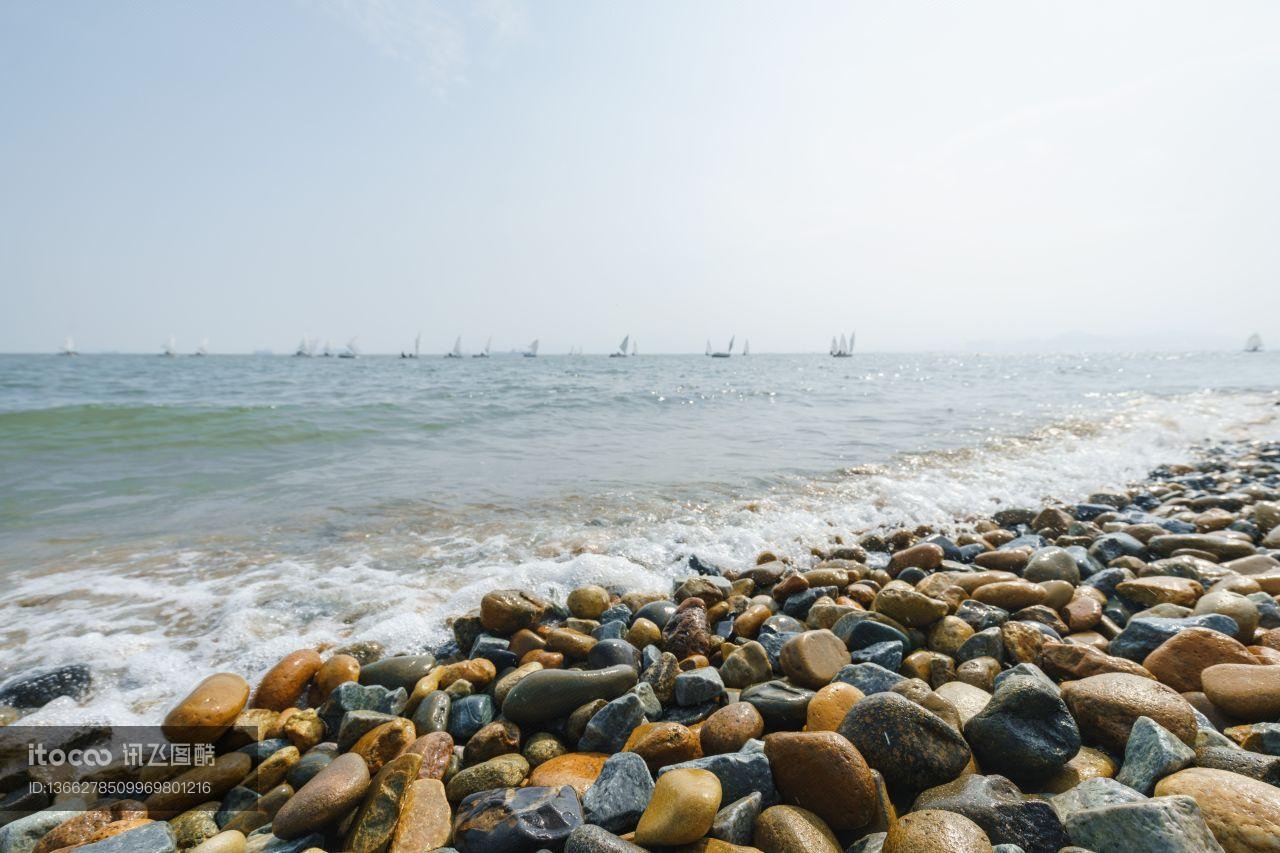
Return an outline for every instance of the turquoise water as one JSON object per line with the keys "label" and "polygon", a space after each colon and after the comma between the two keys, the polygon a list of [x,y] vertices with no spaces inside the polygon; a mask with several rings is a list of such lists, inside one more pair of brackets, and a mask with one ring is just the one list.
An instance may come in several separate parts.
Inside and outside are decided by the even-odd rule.
{"label": "turquoise water", "polygon": [[188,678],[219,664],[250,670],[299,645],[365,635],[407,649],[439,635],[441,614],[470,605],[486,585],[517,580],[549,589],[590,578],[619,583],[660,583],[691,550],[736,560],[766,546],[805,552],[814,541],[879,524],[934,522],[1004,502],[1066,497],[1141,475],[1148,466],[1184,456],[1203,439],[1277,435],[1278,354],[907,355],[867,353],[845,360],[819,355],[757,355],[721,360],[699,356],[567,357],[464,359],[94,356],[0,356],[0,558],[6,589],[0,592],[0,644],[12,666],[89,659],[117,675],[89,704],[101,713],[148,715]]}

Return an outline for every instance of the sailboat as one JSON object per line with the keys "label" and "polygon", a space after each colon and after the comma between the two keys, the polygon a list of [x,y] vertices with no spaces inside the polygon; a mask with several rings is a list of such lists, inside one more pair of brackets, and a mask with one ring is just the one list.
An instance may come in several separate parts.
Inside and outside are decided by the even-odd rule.
{"label": "sailboat", "polygon": [[1263,350],[1261,337],[1258,333],[1254,333],[1247,339],[1244,351],[1248,353],[1253,353],[1260,352]]}
{"label": "sailboat", "polygon": [[203,357],[208,355],[208,339],[204,338],[192,355],[196,357]]}
{"label": "sailboat", "polygon": [[628,348],[630,337],[628,333],[622,340],[618,348],[614,353],[610,354],[610,358],[624,358],[628,356]]}
{"label": "sailboat", "polygon": [[749,340],[744,340],[744,344],[742,352],[742,356],[745,357],[749,355]]}
{"label": "sailboat", "polygon": [[706,356],[710,356],[713,354],[712,347],[710,340],[708,339],[706,343],[705,354]]}
{"label": "sailboat", "polygon": [[60,355],[67,356],[74,356],[78,355],[75,346],[73,338],[67,337],[64,342]]}
{"label": "sailboat", "polygon": [[523,354],[524,357],[529,358],[533,358],[537,356],[539,344],[539,340],[535,339],[531,343],[528,348]]}
{"label": "sailboat", "polygon": [[161,355],[165,357],[176,357],[177,353],[176,342],[175,338],[171,335],[165,343],[163,347]]}
{"label": "sailboat", "polygon": [[348,343],[345,350],[338,354],[339,358],[353,359],[358,357],[359,352],[357,344],[357,338],[353,337]]}
{"label": "sailboat", "polygon": [[333,357],[333,351],[331,341],[326,340],[322,352],[322,357]]}
{"label": "sailboat", "polygon": [[445,356],[445,358],[456,359],[462,359],[461,343],[461,339],[459,335],[455,340],[453,348]]}
{"label": "sailboat", "polygon": [[712,358],[728,358],[731,356],[736,336],[731,336],[727,349],[724,351],[710,353]]}
{"label": "sailboat", "polygon": [[835,337],[832,340],[832,346],[830,354],[834,357],[841,358],[852,356],[853,337],[852,332],[847,339],[844,334],[840,335],[838,345]]}
{"label": "sailboat", "polygon": [[482,351],[471,356],[474,358],[490,358],[491,340],[491,336],[487,341]]}
{"label": "sailboat", "polygon": [[632,341],[631,356],[634,357],[638,355],[638,344],[634,341]]}
{"label": "sailboat", "polygon": [[[294,353],[294,357],[312,357],[314,353],[316,341],[304,336],[299,343]],[[327,342],[325,355],[329,355]]]}
{"label": "sailboat", "polygon": [[414,348],[412,354],[408,354],[402,351],[400,357],[403,359],[419,359],[420,351],[421,331],[415,337]]}

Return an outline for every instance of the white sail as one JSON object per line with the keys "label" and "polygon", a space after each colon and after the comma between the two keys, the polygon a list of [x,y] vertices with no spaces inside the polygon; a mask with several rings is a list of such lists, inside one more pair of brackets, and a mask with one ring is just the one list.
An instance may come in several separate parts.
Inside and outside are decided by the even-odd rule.
{"label": "white sail", "polygon": [[74,341],[72,337],[68,336],[64,341],[62,353],[64,355],[76,355],[77,353]]}
{"label": "white sail", "polygon": [[836,337],[833,336],[830,347],[830,354],[834,356],[838,353],[838,343]]}
{"label": "white sail", "polygon": [[332,345],[330,340],[326,340],[324,344],[323,351],[323,355],[326,357],[332,357],[333,353]]}
{"label": "white sail", "polygon": [[731,353],[734,347],[736,336],[731,336],[728,347],[726,351]]}
{"label": "white sail", "polygon": [[706,343],[705,355],[710,356],[712,353],[712,347],[709,338]]}
{"label": "white sail", "polygon": [[536,357],[538,351],[539,343],[539,339],[534,339],[529,346],[525,354],[528,357]]}
{"label": "white sail", "polygon": [[838,352],[840,354],[844,354],[848,352],[848,345],[847,340],[844,334],[841,334],[839,343]]}
{"label": "white sail", "polygon": [[459,335],[455,340],[451,353],[456,356],[461,356],[461,340]]}
{"label": "white sail", "polygon": [[306,357],[311,355],[314,344],[308,338],[304,336],[299,343],[294,355],[297,357]]}
{"label": "white sail", "polygon": [[483,352],[487,355],[490,353],[491,347],[491,343],[492,339],[491,337],[486,340],[485,348],[484,346]]}
{"label": "white sail", "polygon": [[1247,339],[1245,347],[1245,352],[1260,352],[1262,349],[1262,341],[1259,333],[1254,333]]}
{"label": "white sail", "polygon": [[176,345],[176,339],[172,334],[164,344],[162,354],[171,357],[176,355],[177,348]]}
{"label": "white sail", "polygon": [[200,344],[195,351],[195,355],[200,356],[204,356],[208,354],[208,338],[203,338]]}
{"label": "white sail", "polygon": [[744,344],[742,352],[742,355],[745,356],[749,355],[749,340],[744,340]]}
{"label": "white sail", "polygon": [[415,358],[419,357],[420,353],[421,331],[415,336],[414,351],[414,356]]}
{"label": "white sail", "polygon": [[632,342],[631,351],[631,356],[635,357],[638,353],[638,346],[636,342]]}
{"label": "white sail", "polygon": [[848,352],[852,354],[855,344],[855,332],[850,332],[848,343]]}
{"label": "white sail", "polygon": [[630,338],[629,334],[624,337],[619,345],[618,350],[621,353],[625,355],[627,353],[629,344]]}

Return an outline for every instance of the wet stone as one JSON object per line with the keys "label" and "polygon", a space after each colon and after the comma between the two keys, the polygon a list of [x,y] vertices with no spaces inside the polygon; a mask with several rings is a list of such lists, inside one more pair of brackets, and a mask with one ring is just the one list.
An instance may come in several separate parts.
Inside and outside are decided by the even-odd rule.
{"label": "wet stone", "polygon": [[644,721],[644,706],[639,696],[633,693],[627,693],[608,703],[591,717],[579,742],[579,751],[613,753],[621,750],[631,732]]}
{"label": "wet stone", "polygon": [[664,767],[658,771],[658,778],[673,769],[703,769],[711,772],[720,780],[723,802],[732,802],[746,796],[754,791],[761,793],[764,803],[768,805],[779,801],[768,759],[763,752],[743,752],[710,756]]}
{"label": "wet stone", "polygon": [[965,736],[980,764],[986,771],[1008,776],[1016,781],[1040,780],[1052,774],[1079,751],[1081,740],[1077,725],[1060,696],[1058,688],[1043,675],[1020,674],[997,680],[997,688],[986,706],[964,726]]}
{"label": "wet stone", "polygon": [[1195,800],[1189,796],[1155,798],[1139,802],[1110,804],[1073,813],[1065,822],[1072,843],[1099,853],[1138,851],[1158,851],[1170,853],[1210,853],[1223,850],[1209,830]]}
{"label": "wet stone", "polygon": [[622,752],[611,756],[605,762],[599,776],[583,795],[583,807],[587,822],[601,826],[613,832],[621,833],[633,829],[648,803],[654,788],[654,781],[643,758],[634,753]]}
{"label": "wet stone", "polygon": [[406,707],[408,696],[407,692],[401,688],[393,690],[377,685],[363,686],[356,682],[343,682],[333,689],[325,701],[318,709],[318,713],[328,732],[335,733],[339,731],[344,714],[354,711],[370,711],[393,715],[398,715]]}
{"label": "wet stone", "polygon": [[709,836],[731,844],[744,845],[751,845],[755,820],[762,810],[763,798],[759,792],[754,792],[724,806],[717,812],[710,831]]}
{"label": "wet stone", "polygon": [[725,686],[718,671],[712,667],[703,667],[683,673],[676,675],[674,695],[676,703],[683,706],[692,706],[719,701],[725,695]]}
{"label": "wet stone", "polygon": [[868,696],[854,705],[838,731],[851,741],[871,767],[879,771],[891,791],[915,795],[921,791],[950,781],[960,774],[971,758],[969,746],[958,732],[936,715],[896,693],[882,693]]}
{"label": "wet stone", "polygon": [[450,709],[448,731],[455,741],[463,742],[469,739],[494,719],[494,709],[491,697],[486,694],[475,694],[453,701]]}
{"label": "wet stone", "polygon": [[833,681],[849,684],[857,688],[867,695],[891,691],[894,686],[906,679],[902,676],[874,663],[857,663],[843,667],[835,674]]}
{"label": "wet stone", "polygon": [[572,831],[584,823],[579,801],[571,786],[555,787],[504,788],[482,791],[468,797],[459,804],[455,821],[454,846],[462,853],[534,853],[545,848],[559,849]]}
{"label": "wet stone", "polygon": [[1133,723],[1126,746],[1123,765],[1116,777],[1116,781],[1150,797],[1158,780],[1190,765],[1195,757],[1195,752],[1171,733],[1149,717],[1141,716]]}
{"label": "wet stone", "polygon": [[1148,799],[1143,795],[1113,779],[1104,777],[1094,777],[1083,781],[1064,792],[1050,798],[1049,803],[1064,824],[1070,816],[1078,812],[1107,805],[1140,802]]}
{"label": "wet stone", "polygon": [[808,705],[814,694],[812,691],[778,680],[752,685],[740,694],[740,700],[753,705],[763,718],[768,728],[796,728],[806,720]]}

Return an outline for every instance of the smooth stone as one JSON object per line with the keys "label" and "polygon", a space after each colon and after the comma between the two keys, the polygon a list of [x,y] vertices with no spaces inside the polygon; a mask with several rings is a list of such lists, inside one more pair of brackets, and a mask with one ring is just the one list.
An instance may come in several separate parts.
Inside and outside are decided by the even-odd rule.
{"label": "smooth stone", "polygon": [[925,809],[904,814],[888,831],[883,847],[884,853],[991,853],[992,845],[983,830],[971,820],[958,813],[933,809]]}
{"label": "smooth stone", "polygon": [[1004,661],[1004,643],[1000,627],[990,627],[978,631],[968,638],[960,647],[955,654],[955,660],[959,663],[963,663],[979,658],[990,658],[1000,661]]}
{"label": "smooth stone", "polygon": [[68,799],[57,806],[41,810],[19,817],[0,827],[0,853],[29,853],[44,836],[60,825],[83,814],[86,807],[85,801],[77,797]]}
{"label": "smooth stone", "polygon": [[806,711],[805,730],[810,731],[837,731],[848,711],[865,695],[857,687],[841,682],[834,682],[817,691],[809,701]]}
{"label": "smooth stone", "polygon": [[659,777],[648,804],[639,819],[634,836],[637,843],[643,846],[671,846],[691,843],[705,836],[710,829],[721,802],[722,794],[720,780],[712,773],[702,769],[683,768],[670,770]]}
{"label": "smooth stone", "polygon": [[275,815],[271,825],[272,835],[285,840],[298,838],[316,830],[320,830],[344,816],[362,800],[371,782],[368,766],[360,756],[353,753],[345,753],[336,758],[288,800]]}
{"label": "smooth stone", "polygon": [[250,690],[248,683],[240,676],[232,673],[217,673],[204,679],[166,715],[161,727],[165,737],[174,742],[211,742],[232,725],[248,701]]}
{"label": "smooth stone", "polygon": [[698,733],[679,723],[665,721],[649,724],[643,724],[635,729],[624,747],[624,751],[635,752],[644,760],[651,771],[656,771],[662,767],[691,760],[701,755]]}
{"label": "smooth stone", "polygon": [[721,808],[717,813],[709,833],[711,837],[736,845],[751,845],[755,821],[762,809],[763,798],[759,792],[754,792]]}
{"label": "smooth stone", "polygon": [[411,718],[417,732],[423,734],[434,732],[448,732],[452,703],[452,697],[447,693],[441,690],[434,690],[426,695],[419,704]]}
{"label": "smooth stone", "polygon": [[871,662],[891,671],[897,670],[902,666],[904,654],[904,646],[898,641],[887,641],[865,647],[847,654],[849,662],[856,663]]}
{"label": "smooth stone", "polygon": [[353,818],[352,828],[348,834],[344,849],[361,853],[384,850],[396,829],[400,814],[401,803],[410,785],[417,780],[422,758],[415,754],[403,754],[386,763],[378,772],[369,785],[365,798]]}
{"label": "smooth stone", "polygon": [[764,853],[841,853],[841,846],[830,829],[817,815],[803,808],[794,806],[780,805],[766,808],[756,819],[753,835],[753,845]]}
{"label": "smooth stone", "polygon": [[427,778],[413,781],[406,790],[399,808],[399,814],[388,853],[419,853],[444,847],[448,843],[452,829],[452,813],[446,797],[444,785],[439,779]]}
{"label": "smooth stone", "polygon": [[598,825],[612,832],[625,832],[634,828],[654,792],[654,781],[643,758],[635,753],[622,752],[611,756],[605,761],[598,776],[582,797],[585,818],[588,823]]}
{"label": "smooth stone", "polygon": [[902,675],[888,670],[874,663],[858,663],[842,667],[833,680],[853,685],[866,695],[870,695],[889,691],[896,685],[906,680]]}
{"label": "smooth stone", "polygon": [[783,802],[804,807],[816,814],[833,830],[855,829],[872,821],[876,800],[875,786],[868,764],[847,739],[834,732],[782,732],[768,735],[764,740],[765,754],[771,766],[775,785]]}
{"label": "smooth stone", "polygon": [[977,601],[1009,612],[1044,603],[1047,597],[1047,590],[1026,580],[1019,579],[985,584],[977,588],[971,596]]}
{"label": "smooth stone", "polygon": [[[481,598],[479,622],[486,630],[505,635],[511,634],[523,628],[530,628],[542,620],[545,615],[553,609],[551,603],[542,598],[522,590],[514,589],[493,590]],[[469,642],[462,647],[469,648]]]}
{"label": "smooth stone", "polygon": [[446,784],[446,793],[450,802],[459,802],[479,792],[503,788],[515,788],[529,775],[529,763],[520,755],[506,754],[471,767],[461,769],[450,778]]}
{"label": "smooth stone", "polygon": [[1230,771],[1254,778],[1272,785],[1280,786],[1280,756],[1265,755],[1232,746],[1198,746],[1195,752],[1195,764],[1200,767]]}
{"label": "smooth stone", "polygon": [[1125,751],[1123,764],[1116,777],[1117,781],[1149,797],[1159,780],[1191,764],[1197,753],[1149,717],[1142,716],[1137,719],[1131,729]]}
{"label": "smooth stone", "polygon": [[545,732],[539,732],[527,739],[522,754],[529,763],[531,768],[535,768],[543,763],[568,752],[567,748],[552,734]]}
{"label": "smooth stone", "polygon": [[897,693],[881,693],[865,697],[854,705],[839,728],[839,733],[851,741],[871,767],[879,771],[891,791],[912,795],[952,780],[967,766],[971,758],[969,746],[958,732],[936,715]]}
{"label": "smooth stone", "polygon": [[1074,680],[1107,673],[1127,673],[1150,679],[1153,675],[1143,666],[1130,660],[1109,655],[1095,647],[1074,642],[1059,643],[1051,642],[1041,646],[1040,662],[1045,672],[1052,677],[1062,680]]}
{"label": "smooth stone", "polygon": [[585,619],[599,619],[609,606],[610,598],[608,591],[599,585],[588,585],[572,590],[567,597],[566,604],[571,614],[575,617]]}
{"label": "smooth stone", "polygon": [[265,827],[250,834],[247,838],[245,848],[245,853],[314,853],[320,849],[320,845],[324,843],[324,836],[318,833],[314,833],[297,839],[281,839],[269,832]]}
{"label": "smooth stone", "polygon": [[1189,745],[1195,742],[1197,724],[1194,711],[1187,701],[1170,688],[1153,680],[1122,673],[1109,673],[1064,683],[1062,687],[1063,698],[1076,721],[1084,742],[1097,744],[1116,753],[1123,753],[1133,723],[1141,716],[1148,716],[1175,735],[1179,740]]}
{"label": "smooth stone", "polygon": [[1057,686],[1042,675],[1017,675],[997,680],[996,689],[988,703],[964,725],[964,735],[980,765],[988,772],[1001,774],[1017,781],[1033,781],[1043,779],[1056,771],[1079,751],[1081,739],[1076,723],[1060,696]]}
{"label": "smooth stone", "polygon": [[813,691],[778,680],[753,685],[740,693],[740,701],[753,705],[763,718],[768,728],[795,728],[802,724],[806,717],[808,705],[814,695]]}
{"label": "smooth stone", "polygon": [[1139,802],[1110,804],[1075,812],[1065,822],[1072,842],[1096,853],[1210,853],[1224,849],[1214,839],[1195,801],[1189,797],[1162,797]]}
{"label": "smooth stone", "polygon": [[403,689],[407,692],[411,691],[420,679],[426,676],[435,665],[435,656],[430,654],[419,654],[388,657],[362,666],[359,675],[359,683],[366,686],[377,685],[392,690]]}
{"label": "smooth stone", "polygon": [[873,605],[874,611],[883,615],[908,628],[918,628],[930,625],[947,615],[948,608],[946,603],[929,597],[909,587],[892,583],[877,593]]}
{"label": "smooth stone", "polygon": [[403,689],[390,690],[380,685],[365,686],[355,682],[343,682],[336,686],[316,711],[328,732],[337,734],[345,714],[357,710],[378,712],[398,716],[404,709],[408,700],[408,693]]}
{"label": "smooth stone", "polygon": [[598,641],[587,654],[587,666],[592,669],[600,669],[605,667],[625,664],[631,666],[639,673],[640,667],[640,650],[625,639],[615,638],[606,638]]}
{"label": "smooth stone", "polygon": [[251,759],[242,753],[225,753],[216,758],[212,765],[198,765],[170,779],[170,784],[167,789],[158,791],[147,798],[146,803],[149,816],[153,818],[173,816],[209,800],[219,798],[247,776],[253,767]]}
{"label": "smooth stone", "polygon": [[726,657],[720,669],[721,680],[728,688],[743,688],[769,680],[774,675],[767,652],[761,644],[753,640],[737,648]]}
{"label": "smooth stone", "polygon": [[1145,607],[1161,604],[1173,604],[1185,607],[1192,607],[1204,592],[1204,586],[1194,579],[1172,576],[1148,576],[1122,582],[1115,587],[1118,594]]}
{"label": "smooth stone", "polygon": [[[877,614],[863,611],[855,611],[844,615],[830,628],[852,650],[860,649],[878,642],[899,641],[906,647],[909,643],[909,639],[906,634],[891,625],[887,624],[888,619]],[[876,616],[886,620],[881,622]]]}
{"label": "smooth stone", "polygon": [[1225,615],[1234,620],[1239,627],[1235,638],[1242,642],[1250,642],[1259,623],[1260,613],[1258,605],[1243,595],[1229,590],[1218,590],[1209,592],[1197,600],[1192,611],[1198,615],[1214,613]]}
{"label": "smooth stone", "polygon": [[677,606],[675,602],[668,600],[660,600],[647,603],[636,611],[632,624],[640,620],[645,619],[655,624],[660,629],[664,628],[675,612]]}
{"label": "smooth stone", "polygon": [[[70,664],[51,669],[45,669],[22,673],[6,680],[0,687],[0,705],[24,709],[40,708],[57,698],[65,696],[77,700],[83,699],[88,693],[92,685],[91,669],[85,664]],[[194,693],[183,702],[192,701]]]}
{"label": "smooth stone", "polygon": [[1074,586],[1078,585],[1081,578],[1080,571],[1074,556],[1062,548],[1051,546],[1035,551],[1021,574],[1024,579],[1034,583],[1055,580],[1065,581]]}
{"label": "smooth stone", "polygon": [[339,752],[349,751],[351,747],[367,733],[385,724],[400,719],[395,715],[372,711],[357,710],[345,714],[337,731],[336,741]]}
{"label": "smooth stone", "polygon": [[[464,748],[463,762],[466,766],[482,762],[503,754],[520,752],[521,734],[519,727],[507,720],[501,719],[486,725],[468,740]],[[423,737],[434,737],[445,733],[431,733]],[[452,737],[446,735],[451,745]],[[407,751],[413,750],[412,746]]]}
{"label": "smooth stone", "polygon": [[599,826],[585,824],[574,829],[567,838],[563,853],[645,853],[644,849],[617,836]]}
{"label": "smooth stone", "polygon": [[520,788],[501,788],[481,791],[469,796],[459,804],[454,827],[454,845],[460,853],[533,853],[545,849],[561,849],[572,831],[584,823],[579,800],[572,788],[565,786],[556,788],[535,786]]}
{"label": "smooth stone", "polygon": [[1228,852],[1280,849],[1280,789],[1249,777],[1227,771],[1195,767],[1182,770],[1162,779],[1155,787],[1157,797],[1184,795],[1193,799],[1198,805],[1209,828],[1217,840]]}
{"label": "smooth stone", "polygon": [[1050,798],[1049,803],[1064,824],[1073,814],[1102,806],[1146,801],[1147,797],[1111,778],[1095,777],[1083,781],[1071,788]]}
{"label": "smooth stone", "polygon": [[1273,721],[1280,717],[1280,665],[1255,665],[1231,663],[1223,663],[1208,667],[1201,672],[1203,691],[1214,705],[1227,715],[1246,722]]}
{"label": "smooth stone", "polygon": [[843,641],[831,631],[825,629],[804,632],[793,637],[782,646],[779,659],[782,670],[793,683],[805,688],[816,689],[828,684],[839,670],[849,662],[850,654]]}
{"label": "smooth stone", "polygon": [[1149,617],[1137,617],[1130,619],[1121,632],[1110,643],[1110,654],[1139,662],[1143,660],[1160,645],[1179,632],[1190,628],[1201,627],[1217,631],[1233,638],[1239,630],[1234,620],[1221,614],[1206,614],[1181,618]]}
{"label": "smooth stone", "polygon": [[244,853],[246,845],[245,835],[241,832],[236,830],[227,830],[208,838],[199,844],[189,849],[189,853]]}
{"label": "smooth stone", "polygon": [[761,736],[765,727],[764,719],[756,708],[748,702],[740,701],[727,705],[713,713],[701,726],[698,733],[702,754],[709,755],[736,752],[748,741]]}
{"label": "smooth stone", "polygon": [[567,753],[544,762],[530,772],[526,784],[531,786],[554,787],[569,785],[580,798],[595,782],[601,772],[607,756],[602,753]]}
{"label": "smooth stone", "polygon": [[323,661],[318,653],[310,649],[302,649],[294,652],[284,657],[263,676],[253,699],[253,707],[267,708],[278,712],[295,705],[310,681],[321,669]]}
{"label": "smooth stone", "polygon": [[717,669],[708,666],[680,673],[675,678],[675,699],[677,704],[685,707],[694,706],[710,702],[717,702],[725,696],[725,685]]}
{"label": "smooth stone", "polygon": [[998,775],[985,776],[968,774],[944,785],[923,791],[912,806],[913,813],[931,808],[960,814],[976,823],[994,844],[1015,844],[1027,853],[1055,853],[1069,842],[1059,818],[1051,805],[1043,800],[1025,796],[1010,780]]}
{"label": "smooth stone", "polygon": [[679,769],[702,769],[713,773],[720,781],[723,799],[727,802],[735,801],[755,791],[761,793],[765,804],[777,803],[777,793],[772,774],[771,766],[763,751],[747,751],[752,746],[748,743],[741,752],[705,757],[664,767],[658,771],[659,781],[666,773]]}
{"label": "smooth stone", "polygon": [[697,606],[690,606],[686,603],[676,611],[662,629],[662,641],[663,649],[681,660],[692,655],[708,655],[711,647],[710,639],[711,633],[708,625],[706,610]]}
{"label": "smooth stone", "polygon": [[351,753],[358,755],[365,761],[371,773],[375,773],[389,761],[404,751],[416,738],[416,732],[411,721],[403,718],[397,718],[364,734],[351,748]]}
{"label": "smooth stone", "polygon": [[948,701],[956,710],[962,726],[983,710],[992,699],[992,694],[981,688],[965,682],[957,680],[940,685],[933,693],[938,696]]}
{"label": "smooth stone", "polygon": [[502,707],[502,715],[521,725],[540,723],[566,715],[581,705],[596,699],[611,700],[621,695],[637,683],[637,672],[625,664],[598,670],[542,670],[531,672],[516,684],[507,695]]}
{"label": "smooth stone", "polygon": [[581,738],[578,745],[580,751],[611,753],[620,751],[633,730],[645,720],[644,706],[639,696],[634,693],[624,693],[623,695],[609,702],[591,717]]}
{"label": "smooth stone", "polygon": [[1113,778],[1117,769],[1116,764],[1106,751],[1083,745],[1077,755],[1068,761],[1057,773],[1038,785],[1042,793],[1051,794],[1059,794],[1077,786],[1090,779],[1102,777]]}
{"label": "smooth stone", "polygon": [[152,821],[104,839],[76,847],[75,850],[91,853],[172,853],[177,850],[175,833],[169,824],[161,821]]}
{"label": "smooth stone", "polygon": [[1201,673],[1208,667],[1223,663],[1257,665],[1257,659],[1238,641],[1220,632],[1203,628],[1191,628],[1180,632],[1164,642],[1144,659],[1143,666],[1159,680],[1181,693],[1196,692],[1202,689]]}

